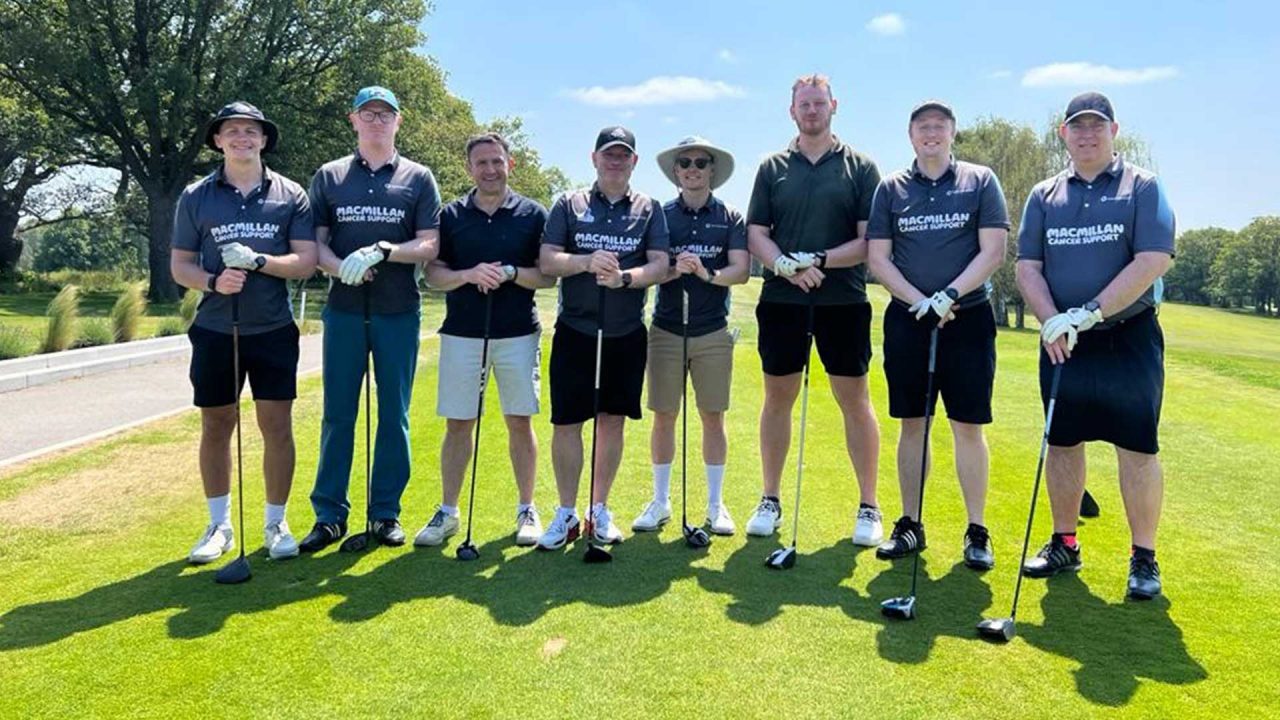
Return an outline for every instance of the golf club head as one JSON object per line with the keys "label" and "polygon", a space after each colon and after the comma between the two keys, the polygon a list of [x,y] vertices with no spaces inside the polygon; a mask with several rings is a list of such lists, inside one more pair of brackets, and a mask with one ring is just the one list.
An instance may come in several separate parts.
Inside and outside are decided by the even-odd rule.
{"label": "golf club head", "polygon": [[795,565],[796,559],[796,551],[794,547],[780,548],[770,553],[766,560],[766,566],[773,569],[790,569]]}
{"label": "golf club head", "polygon": [[699,527],[692,527],[684,524],[683,529],[684,539],[688,547],[697,549],[709,547],[712,542],[711,538],[705,530]]}
{"label": "golf club head", "polygon": [[459,561],[473,561],[479,558],[480,554],[478,548],[472,543],[468,541],[459,546],[456,551],[456,556]]}
{"label": "golf club head", "polygon": [[608,563],[613,560],[612,555],[601,546],[593,542],[588,542],[587,548],[583,558],[585,563],[591,564]]}
{"label": "golf club head", "polygon": [[992,619],[984,619],[977,624],[976,628],[981,638],[1002,643],[1011,641],[1016,634],[1016,626],[1014,620],[1010,618],[996,618]]}
{"label": "golf club head", "polygon": [[1091,519],[1099,517],[1100,513],[1100,508],[1091,494],[1086,489],[1082,496],[1079,513],[1079,517]]}
{"label": "golf club head", "polygon": [[248,581],[252,575],[250,564],[245,556],[242,555],[237,558],[218,570],[215,574],[215,582],[219,584],[239,584]]}
{"label": "golf club head", "polygon": [[354,534],[343,541],[338,551],[347,553],[362,552],[368,549],[372,543],[372,537],[370,533],[365,532]]}
{"label": "golf club head", "polygon": [[894,597],[881,602],[881,606],[882,614],[887,617],[902,620],[911,620],[915,618],[915,611],[916,599],[913,595],[904,597]]}

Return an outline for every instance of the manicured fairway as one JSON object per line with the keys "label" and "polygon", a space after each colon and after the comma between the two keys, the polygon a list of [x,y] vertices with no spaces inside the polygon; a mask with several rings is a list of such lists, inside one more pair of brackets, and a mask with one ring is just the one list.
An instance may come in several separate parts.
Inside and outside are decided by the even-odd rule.
{"label": "manicured fairway", "polygon": [[[248,536],[255,576],[246,586],[215,586],[212,568],[188,568],[184,555],[206,520],[196,468],[198,418],[193,412],[59,457],[0,472],[0,717],[563,717],[568,713],[596,718],[892,717],[907,718],[1264,717],[1280,708],[1280,564],[1274,551],[1280,519],[1274,481],[1280,474],[1280,323],[1213,310],[1166,305],[1167,379],[1162,441],[1167,484],[1159,553],[1167,596],[1147,603],[1124,602],[1128,538],[1110,450],[1090,448],[1091,487],[1104,513],[1079,529],[1086,564],[1081,574],[1025,584],[1017,639],[1003,647],[976,640],[972,626],[984,615],[1007,615],[1041,431],[1033,331],[1000,334],[988,523],[995,542],[997,569],[979,576],[959,564],[964,518],[945,423],[939,423],[925,513],[929,535],[916,622],[890,622],[879,616],[879,601],[908,589],[910,561],[888,564],[848,543],[857,497],[836,407],[820,369],[813,378],[799,562],[790,572],[769,571],[762,562],[779,541],[720,537],[706,552],[685,549],[676,520],[658,535],[632,536],[628,525],[649,494],[648,420],[632,424],[612,506],[627,537],[610,566],[584,566],[580,547],[542,554],[513,547],[514,491],[496,397],[489,398],[476,518],[478,562],[455,561],[456,537],[443,550],[381,549],[360,557],[327,552],[276,565],[261,554],[260,442],[247,430]],[[757,419],[762,381],[754,345],[754,286],[735,290],[734,324],[740,327],[726,494],[738,526],[744,526],[759,494]],[[440,421],[434,416],[437,340],[424,341],[412,420],[416,462],[402,519],[412,535],[438,503]],[[315,473],[321,384],[313,377],[303,383],[296,413],[299,464],[289,522],[300,537],[313,520],[306,496]],[[897,429],[888,419],[876,311],[872,389],[882,424],[881,499],[888,526],[899,513],[894,462]],[[536,426],[541,444],[538,502],[547,522],[554,507],[546,404]],[[696,442],[691,442],[691,511],[701,520],[703,486]],[[1033,538],[1038,547],[1050,530],[1044,495]],[[795,474],[789,467],[782,497],[789,529]],[[354,482],[355,513],[363,512],[363,475]],[[544,319],[554,308],[554,295],[543,296]]]}

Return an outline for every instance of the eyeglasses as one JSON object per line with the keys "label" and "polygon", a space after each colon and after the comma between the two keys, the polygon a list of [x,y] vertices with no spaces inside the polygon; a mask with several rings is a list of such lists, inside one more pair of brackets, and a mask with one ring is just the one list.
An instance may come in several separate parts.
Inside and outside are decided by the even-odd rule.
{"label": "eyeglasses", "polygon": [[704,169],[713,164],[713,160],[709,158],[691,158],[684,157],[676,159],[676,162],[679,167],[683,169],[687,169],[692,165],[699,169]]}
{"label": "eyeglasses", "polygon": [[396,112],[388,110],[387,111],[361,110],[357,114],[363,122],[371,123],[377,121],[386,124],[393,122],[397,114]]}

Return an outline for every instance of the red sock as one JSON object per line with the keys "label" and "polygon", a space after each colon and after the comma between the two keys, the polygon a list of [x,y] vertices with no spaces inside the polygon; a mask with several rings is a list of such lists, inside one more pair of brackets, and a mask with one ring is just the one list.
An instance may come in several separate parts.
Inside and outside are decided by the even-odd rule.
{"label": "red sock", "polygon": [[1062,543],[1074,550],[1078,549],[1076,534],[1073,532],[1071,533],[1058,533],[1056,534]]}

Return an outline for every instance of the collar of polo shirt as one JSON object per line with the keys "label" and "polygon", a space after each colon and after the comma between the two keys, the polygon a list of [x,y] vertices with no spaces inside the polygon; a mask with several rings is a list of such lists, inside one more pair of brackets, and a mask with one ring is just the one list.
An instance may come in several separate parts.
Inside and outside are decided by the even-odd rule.
{"label": "collar of polo shirt", "polygon": [[[391,157],[383,167],[388,167],[393,169],[397,168],[401,156],[398,150],[393,153]],[[362,157],[358,148],[353,152],[353,161],[357,164],[366,167],[368,166],[367,161]]]}
{"label": "collar of polo shirt", "polygon": [[[599,198],[607,204],[612,204],[604,193],[600,189],[597,183],[593,182],[591,189],[591,194]],[[636,191],[629,185],[621,201],[632,202],[636,195]]]}
{"label": "collar of polo shirt", "polygon": [[[935,182],[935,180],[924,175],[920,170],[918,160],[913,160],[911,164],[910,169],[912,176],[917,179],[927,180],[931,182]],[[948,174],[954,174],[956,166],[956,160],[954,155],[950,155],[947,167],[944,172],[936,181],[940,181],[947,177]]]}
{"label": "collar of polo shirt", "polygon": [[[831,145],[828,149],[828,152],[835,152],[839,150],[843,144],[839,137],[832,132],[831,139]],[[791,152],[796,153],[800,152],[799,143],[799,136],[797,136],[788,143],[787,149]]]}
{"label": "collar of polo shirt", "polygon": [[[1122,158],[1118,153],[1114,153],[1111,162],[1099,172],[1103,175],[1107,175],[1112,178],[1118,177],[1123,173],[1124,163]],[[1078,179],[1082,179],[1077,173],[1073,162],[1068,159],[1068,166],[1064,172],[1068,178]]]}
{"label": "collar of polo shirt", "polygon": [[712,192],[709,196],[706,202],[702,207],[695,209],[688,206],[685,202],[683,194],[678,194],[676,198],[676,203],[684,212],[695,215],[704,211],[709,211],[722,202]]}
{"label": "collar of polo shirt", "polygon": [[[260,186],[264,189],[269,188],[272,182],[274,173],[264,162],[262,165],[262,181]],[[231,183],[226,179],[225,170],[225,164],[219,164],[215,173],[215,179],[219,184],[231,186]]]}
{"label": "collar of polo shirt", "polygon": [[[508,187],[506,189],[503,201],[499,207],[506,209],[514,209],[519,201],[519,197],[515,191]],[[474,207],[474,198],[477,191],[474,187],[463,196],[463,206],[470,208]]]}

